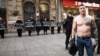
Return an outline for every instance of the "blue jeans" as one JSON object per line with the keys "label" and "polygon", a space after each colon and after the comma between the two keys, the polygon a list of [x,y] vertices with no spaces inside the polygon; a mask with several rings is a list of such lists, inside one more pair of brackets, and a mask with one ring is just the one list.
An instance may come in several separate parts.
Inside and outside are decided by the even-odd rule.
{"label": "blue jeans", "polygon": [[82,38],[78,36],[77,39],[77,45],[79,53],[78,52],[79,56],[83,56],[84,54],[84,46],[86,48],[87,56],[93,56],[93,47],[91,39],[91,37],[83,38]]}

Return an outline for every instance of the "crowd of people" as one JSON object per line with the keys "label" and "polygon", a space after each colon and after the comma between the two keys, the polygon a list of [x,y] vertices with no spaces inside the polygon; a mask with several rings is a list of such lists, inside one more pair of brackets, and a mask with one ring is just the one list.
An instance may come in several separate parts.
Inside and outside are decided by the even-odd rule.
{"label": "crowd of people", "polygon": [[[56,21],[52,19],[53,20],[47,20],[46,18],[42,21],[39,20],[35,21],[32,17],[23,22],[23,19],[22,21],[20,17],[18,17],[18,18],[14,24],[13,24],[15,29],[16,29],[18,36],[18,37],[22,37],[23,30],[24,31],[28,31],[28,34],[30,37],[32,32],[37,32],[37,35],[40,35],[40,31],[43,30],[45,36],[46,35],[48,34],[48,30],[50,30],[52,35],[53,34],[55,33],[55,29],[57,29],[57,33],[60,33],[61,32],[62,22],[56,22]],[[4,33],[6,29],[6,25],[5,21],[1,21],[4,19],[1,17],[0,18],[0,28],[1,32],[0,30],[1,34],[1,38],[4,38]],[[4,23],[5,23],[5,24],[4,25]],[[2,28],[2,26],[3,26],[3,27]],[[5,26],[5,27],[4,28],[4,26]]]}

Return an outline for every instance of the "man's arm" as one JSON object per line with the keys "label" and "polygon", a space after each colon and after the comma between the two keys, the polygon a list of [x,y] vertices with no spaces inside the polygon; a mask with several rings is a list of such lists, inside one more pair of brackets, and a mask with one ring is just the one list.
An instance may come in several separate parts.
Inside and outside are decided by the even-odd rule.
{"label": "man's arm", "polygon": [[71,36],[73,40],[74,39],[77,28],[76,17],[73,21],[72,30]]}
{"label": "man's arm", "polygon": [[95,20],[96,19],[92,19],[92,32],[94,36],[92,37],[97,38],[98,37],[98,33],[97,26]]}
{"label": "man's arm", "polygon": [[64,24],[64,28],[66,28],[67,23],[67,19],[65,19]]}

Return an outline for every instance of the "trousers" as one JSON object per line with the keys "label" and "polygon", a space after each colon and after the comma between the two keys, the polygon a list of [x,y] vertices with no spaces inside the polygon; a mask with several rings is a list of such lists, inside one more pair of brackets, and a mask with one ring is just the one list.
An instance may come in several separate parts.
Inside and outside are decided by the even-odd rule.
{"label": "trousers", "polygon": [[77,36],[77,45],[79,53],[78,54],[79,56],[83,56],[84,54],[84,46],[86,48],[87,56],[93,56],[93,47],[91,39],[91,37],[82,38],[82,37]]}

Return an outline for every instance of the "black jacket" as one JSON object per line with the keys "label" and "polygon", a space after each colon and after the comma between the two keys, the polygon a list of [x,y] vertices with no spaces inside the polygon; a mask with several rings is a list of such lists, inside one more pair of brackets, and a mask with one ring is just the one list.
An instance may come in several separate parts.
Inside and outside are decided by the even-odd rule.
{"label": "black jacket", "polygon": [[72,28],[73,21],[73,17],[68,17],[65,19],[65,23],[64,26],[66,30],[71,30]]}

